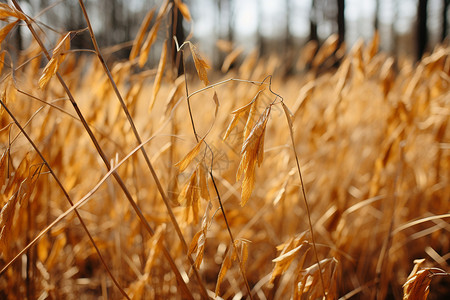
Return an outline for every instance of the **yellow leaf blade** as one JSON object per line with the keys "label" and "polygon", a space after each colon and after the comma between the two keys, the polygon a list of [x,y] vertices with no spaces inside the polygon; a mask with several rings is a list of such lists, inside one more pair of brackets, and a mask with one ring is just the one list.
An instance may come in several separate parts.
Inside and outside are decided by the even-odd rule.
{"label": "yellow leaf blade", "polygon": [[175,164],[176,167],[178,167],[180,172],[183,172],[192,161],[197,155],[200,152],[201,146],[204,140],[204,138],[197,143],[197,144],[182,160]]}
{"label": "yellow leaf blade", "polygon": [[206,87],[209,83],[209,79],[208,81],[206,69],[210,68],[208,64],[202,59],[197,49],[192,43],[188,42],[190,47],[191,52],[198,75],[201,81],[203,81]]}
{"label": "yellow leaf blade", "polygon": [[160,20],[157,20],[155,24],[153,26],[148,34],[143,46],[142,47],[140,51],[139,57],[139,61],[138,63],[141,68],[144,66],[148,59],[149,54],[151,47],[156,40],[156,39],[160,24]]}
{"label": "yellow leaf blade", "polygon": [[2,51],[0,54],[0,75],[2,71],[4,66],[4,62],[6,51]]}
{"label": "yellow leaf blade", "polygon": [[153,108],[154,104],[155,104],[157,95],[160,89],[162,79],[166,63],[167,55],[167,44],[168,43],[164,42],[160,60],[159,63],[158,68],[153,87],[152,97],[150,103],[149,110],[150,112]]}
{"label": "yellow leaf blade", "polygon": [[15,21],[15,22],[10,23],[6,25],[2,28],[0,30],[0,44],[1,44],[8,34],[15,26],[19,21]]}
{"label": "yellow leaf blade", "polygon": [[0,19],[3,20],[9,17],[13,17],[21,20],[25,20],[26,18],[26,16],[24,14],[12,7],[7,4],[3,3],[0,3]]}
{"label": "yellow leaf blade", "polygon": [[236,126],[241,116],[241,115],[239,112],[238,114],[234,114],[232,119],[230,123],[227,128],[223,138],[223,140],[226,140],[229,136],[231,132]]}
{"label": "yellow leaf blade", "polygon": [[132,50],[131,48],[129,59],[132,60],[136,58],[139,52],[141,46],[144,39],[145,33],[150,23],[153,18],[156,8],[154,8],[148,12],[145,17],[143,22],[141,24],[137,35],[133,43]]}
{"label": "yellow leaf blade", "polygon": [[316,67],[323,63],[336,49],[338,45],[339,40],[339,36],[336,34],[332,34],[331,36],[326,39],[324,43],[320,48],[313,60],[312,65],[314,67]]}
{"label": "yellow leaf blade", "polygon": [[233,62],[242,54],[244,50],[242,47],[239,47],[235,49],[225,57],[224,61],[221,68],[221,71],[225,73],[229,70]]}
{"label": "yellow leaf blade", "polygon": [[191,15],[187,6],[187,5],[180,0],[175,0],[175,3],[181,13],[186,21],[190,22],[191,20]]}
{"label": "yellow leaf blade", "polygon": [[11,230],[13,222],[14,215],[19,193],[14,193],[14,194],[3,207],[0,213],[0,249],[4,256],[9,256],[8,250],[10,246]]}
{"label": "yellow leaf blade", "polygon": [[189,248],[188,255],[190,255],[197,250],[198,244],[197,244],[201,234],[202,234],[202,230],[199,230],[194,236],[190,244]]}
{"label": "yellow leaf blade", "polygon": [[175,80],[175,84],[171,91],[170,91],[166,101],[165,108],[165,115],[168,116],[171,111],[174,107],[176,103],[181,97],[181,92],[184,82],[184,76],[180,76]]}
{"label": "yellow leaf blade", "polygon": [[208,200],[210,199],[207,184],[207,174],[205,168],[201,163],[198,168],[198,170],[200,194],[203,199]]}
{"label": "yellow leaf blade", "polygon": [[241,207],[245,206],[249,199],[252,193],[254,187],[255,175],[256,160],[253,158],[249,164],[245,173],[244,174],[244,178],[242,182],[241,201]]}
{"label": "yellow leaf blade", "polygon": [[231,259],[230,255],[227,255],[224,260],[220,269],[218,276],[217,283],[216,282],[215,296],[217,297],[220,291],[220,286],[228,270],[231,266]]}
{"label": "yellow leaf blade", "polygon": [[42,90],[46,86],[53,75],[57,72],[60,65],[64,60],[65,54],[64,52],[70,49],[70,31],[62,38],[53,51],[52,57],[49,61],[45,67],[42,75],[39,80],[39,86]]}

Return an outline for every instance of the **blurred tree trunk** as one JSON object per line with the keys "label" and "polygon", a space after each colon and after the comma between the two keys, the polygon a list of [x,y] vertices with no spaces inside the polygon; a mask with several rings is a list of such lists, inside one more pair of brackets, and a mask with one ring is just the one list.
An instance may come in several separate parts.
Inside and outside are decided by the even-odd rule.
{"label": "blurred tree trunk", "polygon": [[183,21],[183,17],[181,13],[176,6],[174,0],[171,0],[172,6],[171,16],[169,30],[169,37],[168,44],[173,68],[176,69],[177,76],[183,75],[183,62],[180,55],[177,51],[175,43],[173,37],[176,37],[178,44],[180,45],[184,42],[185,38],[182,21]]}
{"label": "blurred tree trunk", "polygon": [[291,34],[290,25],[292,17],[292,0],[285,0],[286,19],[285,34],[285,38],[284,47],[285,45],[284,53],[285,61],[284,68],[283,72],[285,77],[293,73],[295,64],[294,62],[295,58],[294,51],[294,44],[293,35]]}
{"label": "blurred tree trunk", "polygon": [[442,25],[442,32],[441,41],[444,41],[447,36],[448,32],[447,33],[447,28],[448,16],[447,18],[448,9],[450,2],[450,0],[443,0],[443,6]]}
{"label": "blurred tree trunk", "polygon": [[316,0],[312,0],[312,4],[310,12],[310,31],[309,40],[312,41],[310,40],[318,41],[317,26],[317,13]]}
{"label": "blurred tree trunk", "polygon": [[235,23],[234,20],[234,16],[232,2],[231,0],[220,0],[218,1],[224,2],[227,8],[229,20],[228,18],[228,41],[229,41],[233,43],[234,41],[234,27]]}
{"label": "blurred tree trunk", "polygon": [[378,31],[379,29],[379,17],[380,13],[379,15],[380,9],[380,1],[378,0],[376,0],[375,5],[375,12],[374,27],[375,31]]}
{"label": "blurred tree trunk", "polygon": [[427,20],[427,0],[419,0],[418,4],[417,15],[417,58],[419,61],[422,57],[426,49],[428,41]]}
{"label": "blurred tree trunk", "polygon": [[345,39],[345,14],[344,16],[345,1],[343,0],[337,0],[337,5],[338,9],[337,16],[338,29],[339,43],[340,45]]}
{"label": "blurred tree trunk", "polygon": [[23,50],[23,40],[21,30],[21,26],[16,26],[15,31],[15,47],[18,53],[19,52],[22,50]]}
{"label": "blurred tree trunk", "polygon": [[259,49],[261,55],[263,55],[267,52],[265,40],[263,35],[262,34],[262,26],[263,20],[262,5],[259,3],[258,2],[257,8],[258,12],[257,33],[257,45]]}
{"label": "blurred tree trunk", "polygon": [[293,45],[293,37],[290,31],[290,28],[289,28],[291,20],[292,15],[291,12],[292,9],[290,0],[285,0],[285,5],[286,13],[285,17],[286,21],[285,34],[285,52],[289,52],[291,49]]}

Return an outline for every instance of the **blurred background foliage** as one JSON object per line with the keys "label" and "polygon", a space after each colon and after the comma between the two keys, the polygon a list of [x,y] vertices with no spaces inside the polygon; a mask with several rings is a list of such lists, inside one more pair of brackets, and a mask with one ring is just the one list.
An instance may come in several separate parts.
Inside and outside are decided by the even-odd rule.
{"label": "blurred background foliage", "polygon": [[[246,53],[256,48],[264,55],[276,52],[285,56],[295,55],[301,47],[311,40],[316,40],[320,43],[333,33],[339,34],[339,41],[351,46],[360,38],[369,41],[376,30],[380,33],[380,49],[395,56],[407,55],[418,60],[426,51],[432,50],[434,46],[447,38],[449,30],[449,0],[281,0],[277,1],[267,0],[185,0],[192,15],[193,22],[186,22],[179,13],[178,20],[184,27],[178,26],[178,36],[183,38],[192,32],[195,41],[216,67],[222,64],[226,54],[217,47],[217,40],[228,41],[243,48]],[[121,59],[127,57],[131,48],[131,43],[147,11],[156,6],[160,5],[163,1],[141,0],[86,0],[85,2],[91,15],[95,32],[102,48],[114,46],[112,59]],[[53,28],[56,40],[66,30],[83,30],[86,26],[78,1],[22,0],[20,2],[25,11],[43,26]],[[10,37],[9,44],[11,51],[25,49],[31,40],[28,30],[22,26],[17,28]],[[72,49],[81,48],[92,48],[88,33],[84,31],[77,34],[72,40]],[[149,61],[155,63],[160,58],[156,53]],[[158,40],[162,43],[166,36],[159,36]]]}

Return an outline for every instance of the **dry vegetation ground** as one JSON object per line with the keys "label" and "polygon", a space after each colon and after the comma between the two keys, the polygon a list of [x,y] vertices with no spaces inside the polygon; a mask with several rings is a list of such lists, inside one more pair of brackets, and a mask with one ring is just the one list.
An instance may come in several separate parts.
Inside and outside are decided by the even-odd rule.
{"label": "dry vegetation ground", "polygon": [[[210,71],[209,83],[204,62],[191,44],[182,46],[187,67],[195,71],[176,80],[165,47],[157,69],[137,68],[144,64],[158,31],[163,38],[168,8],[163,5],[149,30],[144,26],[133,47],[132,59],[114,64],[111,78],[95,52],[78,57],[70,50],[70,35],[64,36],[47,61],[42,48],[35,42],[14,61],[4,50],[1,54],[3,69],[1,84],[1,155],[0,165],[1,199],[0,299],[57,299],[124,298],[145,299],[178,298],[197,299],[218,296],[226,299],[248,297],[248,290],[254,299],[296,299],[337,298],[380,299],[389,298],[422,299],[431,283],[430,299],[442,299],[449,293],[448,266],[450,258],[449,212],[450,182],[450,47],[438,47],[418,64],[378,53],[376,37],[370,44],[357,43],[342,59],[338,70],[317,73],[337,47],[335,37],[330,38],[313,57],[310,53],[314,45],[309,44],[299,56],[295,75],[285,77],[277,71],[284,61],[277,57],[259,59],[254,52],[225,74]],[[33,20],[2,3],[0,16],[11,24],[17,20],[30,25]],[[45,38],[35,23],[35,37]],[[186,19],[188,10],[176,1]],[[218,83],[228,78],[243,79]]]}

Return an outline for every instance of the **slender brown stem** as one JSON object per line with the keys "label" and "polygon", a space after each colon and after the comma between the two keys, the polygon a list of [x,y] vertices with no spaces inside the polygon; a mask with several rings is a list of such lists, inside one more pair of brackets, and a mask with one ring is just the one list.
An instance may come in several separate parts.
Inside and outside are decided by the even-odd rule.
{"label": "slender brown stem", "polygon": [[[89,16],[82,0],[78,0],[79,4],[83,12],[86,21],[96,54],[105,72],[118,99],[132,129],[134,135],[138,143],[141,144],[142,140],[131,115],[121,94],[101,53],[91,25]],[[148,167],[157,186],[157,188],[162,198],[170,217],[172,223],[182,244],[184,252],[188,254],[188,247],[172,209],[168,198],[152,164],[144,148],[141,148],[141,152]],[[208,298],[206,289],[202,281],[197,269],[194,264],[194,261],[190,255],[187,255],[201,290],[203,297]]]}

